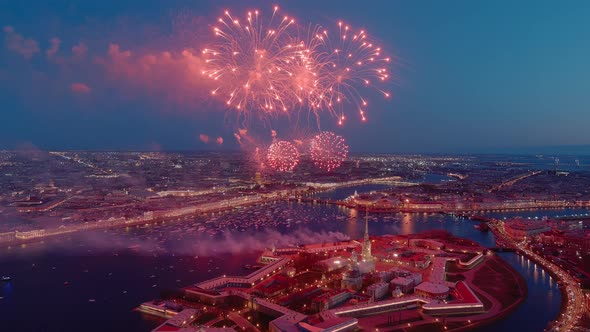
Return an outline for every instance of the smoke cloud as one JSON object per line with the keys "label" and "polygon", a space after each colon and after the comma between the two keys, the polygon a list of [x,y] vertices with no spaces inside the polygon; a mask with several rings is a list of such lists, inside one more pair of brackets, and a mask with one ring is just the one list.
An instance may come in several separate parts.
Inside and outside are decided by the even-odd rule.
{"label": "smoke cloud", "polygon": [[5,44],[8,49],[21,55],[25,58],[28,59],[32,58],[34,54],[39,52],[39,46],[37,41],[33,39],[28,39],[24,37],[20,34],[16,32],[12,26],[6,26],[3,28],[5,36]]}
{"label": "smoke cloud", "polygon": [[[285,235],[277,230],[265,230],[252,233],[231,232],[227,229],[221,237],[210,237],[205,234],[185,233],[178,238],[178,233],[161,232],[159,238],[147,238],[124,234],[118,234],[99,232],[83,232],[74,236],[85,245],[81,250],[86,250],[88,246],[93,249],[105,251],[116,251],[130,248],[141,254],[150,255],[156,253],[182,255],[190,255],[213,256],[223,254],[233,254],[259,252],[274,246],[278,248],[291,247],[307,244],[333,242],[350,240],[349,236],[341,232],[325,231],[318,231],[307,228],[300,228]],[[71,251],[71,241],[64,244]]]}
{"label": "smoke cloud", "polygon": [[209,143],[209,136],[204,134],[200,134],[199,137],[200,141],[201,141],[206,144]]}
{"label": "smoke cloud", "polygon": [[176,102],[189,102],[207,95],[205,88],[208,83],[202,79],[202,60],[193,50],[187,49],[180,52],[154,52],[136,53],[129,50],[123,50],[118,44],[110,43],[106,57],[97,57],[95,62],[103,67],[109,76],[117,82],[123,82],[140,89],[144,92],[162,95]]}
{"label": "smoke cloud", "polygon": [[74,57],[74,58],[79,59],[84,58],[86,55],[88,51],[88,48],[85,43],[81,42],[78,43],[78,44],[72,47],[72,53]]}
{"label": "smoke cloud", "polygon": [[50,58],[54,56],[59,51],[60,43],[61,45],[61,40],[58,38],[54,38],[50,39],[50,47],[46,52],[47,57]]}
{"label": "smoke cloud", "polygon": [[87,85],[84,83],[76,82],[78,83],[72,83],[70,87],[72,92],[80,94],[87,94],[91,92],[91,88]]}

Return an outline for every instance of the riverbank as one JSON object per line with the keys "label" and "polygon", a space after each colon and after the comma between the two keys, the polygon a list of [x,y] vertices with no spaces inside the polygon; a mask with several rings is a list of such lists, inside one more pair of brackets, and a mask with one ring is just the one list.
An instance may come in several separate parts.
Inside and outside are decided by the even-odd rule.
{"label": "riverbank", "polygon": [[191,220],[197,217],[225,213],[242,209],[284,201],[288,201],[293,197],[302,197],[319,193],[332,191],[337,189],[374,184],[394,186],[401,186],[414,185],[414,183],[402,182],[400,176],[350,181],[336,183],[306,183],[300,189],[288,191],[280,190],[267,193],[240,197],[234,197],[217,201],[191,206],[182,206],[167,210],[147,211],[140,215],[133,217],[113,217],[103,220],[80,222],[75,224],[65,225],[47,229],[37,229],[26,231],[16,231],[0,233],[0,245],[7,247],[43,241],[45,239],[90,230],[111,229],[142,225],[155,224],[165,222],[175,222]]}
{"label": "riverbank", "polygon": [[567,272],[563,270],[556,265],[526,248],[526,243],[519,244],[504,231],[503,221],[491,221],[490,228],[496,237],[503,245],[514,249],[516,253],[529,259],[539,266],[545,271],[561,285],[560,289],[562,302],[560,313],[556,321],[550,322],[548,327],[552,330],[564,330],[569,331],[580,323],[586,313],[583,292],[580,287]]}
{"label": "riverbank", "polygon": [[[5,254],[0,257],[3,273],[13,277],[11,293],[3,293],[0,308],[12,319],[7,326],[16,330],[35,330],[43,327],[32,326],[29,317],[34,315],[51,327],[65,331],[72,330],[61,325],[61,311],[75,312],[78,320],[104,330],[113,330],[112,324],[107,321],[96,323],[95,318],[98,313],[130,331],[149,331],[156,326],[145,327],[146,320],[137,314],[131,314],[130,310],[145,299],[156,298],[162,289],[173,289],[185,283],[202,281],[220,274],[232,275],[243,272],[243,263],[255,264],[256,257],[250,254],[250,250],[262,250],[266,247],[308,243],[329,242],[349,238],[362,238],[364,231],[364,214],[354,210],[340,209],[334,206],[289,203],[282,201],[273,204],[241,210],[219,216],[203,217],[187,222],[174,222],[118,229],[110,231],[86,232],[70,236],[59,237],[42,243],[1,250]],[[533,283],[533,264],[519,261],[513,253],[498,254],[529,281],[529,295],[515,312],[480,328],[486,332],[515,329],[541,331],[559,310],[561,297],[557,288],[537,266],[540,281]],[[420,213],[391,216],[381,215],[371,216],[369,220],[370,235],[407,234],[445,230],[456,236],[469,239],[485,247],[494,247],[493,232],[482,232],[474,228],[471,221],[446,215]],[[214,229],[223,227],[226,231],[214,236],[200,230],[201,225]],[[258,229],[250,221],[266,217],[265,226]],[[39,306],[31,308],[30,301],[41,301]],[[60,310],[47,310],[54,307],[57,298]],[[95,298],[97,302],[89,303],[88,298]],[[37,297],[41,293],[45,294],[44,299]],[[39,279],[40,273],[47,277]]]}
{"label": "riverbank", "polygon": [[[494,316],[473,322],[473,325],[470,324],[464,327],[455,329],[452,331],[463,331],[478,327],[484,326],[496,321],[500,320],[507,316],[516,310],[520,304],[524,302],[528,294],[528,288],[525,279],[507,263],[499,257],[494,255],[493,259],[495,263],[494,265],[490,264],[486,267],[496,271],[495,275],[488,270],[481,269],[476,272],[472,281],[475,286],[481,290],[485,291],[495,298],[500,300],[502,307]],[[497,271],[498,268],[504,271]],[[494,291],[490,291],[490,286]],[[509,293],[504,291],[509,290]]]}
{"label": "riverbank", "polygon": [[456,281],[460,280],[468,283],[477,297],[483,302],[486,312],[478,315],[458,317],[447,316],[425,324],[414,324],[394,331],[414,331],[418,332],[425,331],[438,331],[442,332],[449,331],[457,332],[462,331],[468,331],[478,328],[487,327],[495,322],[503,319],[512,313],[526,300],[528,289],[525,279],[503,259],[493,254],[487,254],[484,262],[471,269],[464,269],[455,263],[448,265],[447,281]]}
{"label": "riverbank", "polygon": [[590,208],[590,201],[538,201],[534,202],[517,200],[500,202],[483,205],[474,204],[470,207],[465,207],[461,204],[451,205],[437,202],[419,203],[412,204],[410,203],[389,206],[376,203],[369,204],[356,202],[351,200],[338,200],[317,198],[301,197],[288,198],[291,201],[295,201],[299,203],[324,204],[328,204],[375,213],[437,213],[448,214],[467,217],[471,214],[476,214],[495,212],[508,212],[538,210],[573,209]]}

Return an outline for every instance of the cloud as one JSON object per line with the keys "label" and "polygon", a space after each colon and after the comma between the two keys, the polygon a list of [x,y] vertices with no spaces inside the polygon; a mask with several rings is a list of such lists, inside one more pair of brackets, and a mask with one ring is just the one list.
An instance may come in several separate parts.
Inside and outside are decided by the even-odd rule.
{"label": "cloud", "polygon": [[87,84],[79,82],[77,82],[71,84],[70,88],[72,92],[82,94],[87,94],[91,92],[91,89]]}
{"label": "cloud", "polygon": [[216,142],[218,143],[216,144],[222,145],[224,141],[225,140],[221,137],[217,137]]}
{"label": "cloud", "polygon": [[5,26],[3,29],[5,34],[5,44],[8,49],[17,53],[18,53],[27,59],[30,59],[34,54],[39,52],[38,42],[33,39],[27,39],[22,36],[16,32],[13,27],[9,26]]}
{"label": "cloud", "polygon": [[209,95],[205,88],[209,82],[202,79],[202,68],[203,62],[198,53],[188,49],[178,52],[163,51],[159,52],[140,52],[136,54],[129,50],[123,50],[118,44],[110,43],[106,57],[96,57],[96,62],[104,67],[109,75],[117,81],[124,82],[145,92],[152,94],[159,94],[178,102],[198,100],[202,101],[204,96]]}
{"label": "cloud", "polygon": [[72,54],[73,54],[75,58],[81,58],[85,57],[88,51],[88,48],[85,43],[81,42],[78,43],[78,44],[72,47]]}
{"label": "cloud", "polygon": [[203,143],[207,144],[209,141],[209,136],[204,134],[200,134],[199,137],[199,138]]}
{"label": "cloud", "polygon": [[59,51],[60,43],[61,45],[61,41],[59,38],[53,37],[55,38],[50,39],[50,48],[46,50],[46,53],[47,57],[51,58],[52,57]]}

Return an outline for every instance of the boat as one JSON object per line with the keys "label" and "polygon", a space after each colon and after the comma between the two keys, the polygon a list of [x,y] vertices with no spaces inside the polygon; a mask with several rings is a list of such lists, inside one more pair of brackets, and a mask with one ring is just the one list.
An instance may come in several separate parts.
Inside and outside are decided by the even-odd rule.
{"label": "boat", "polygon": [[2,276],[1,281],[4,282],[9,282],[13,279],[9,276]]}

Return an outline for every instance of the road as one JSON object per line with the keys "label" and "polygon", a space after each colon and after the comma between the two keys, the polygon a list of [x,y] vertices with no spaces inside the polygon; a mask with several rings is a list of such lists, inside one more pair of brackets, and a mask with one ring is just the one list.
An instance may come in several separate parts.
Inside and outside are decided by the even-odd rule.
{"label": "road", "polygon": [[586,314],[585,298],[581,287],[565,270],[529,249],[527,243],[523,241],[519,241],[506,233],[504,227],[504,222],[495,220],[489,224],[494,233],[505,245],[523,253],[542,267],[542,268],[556,276],[562,282],[564,287],[562,293],[566,298],[565,305],[562,309],[560,314],[556,320],[550,326],[550,331],[572,331],[575,327],[579,327],[581,322],[582,317]]}

